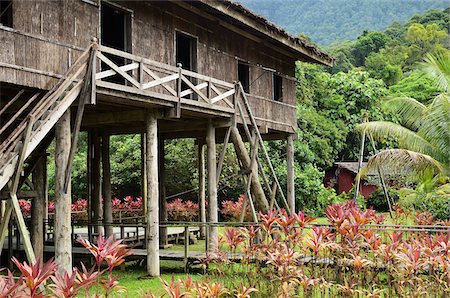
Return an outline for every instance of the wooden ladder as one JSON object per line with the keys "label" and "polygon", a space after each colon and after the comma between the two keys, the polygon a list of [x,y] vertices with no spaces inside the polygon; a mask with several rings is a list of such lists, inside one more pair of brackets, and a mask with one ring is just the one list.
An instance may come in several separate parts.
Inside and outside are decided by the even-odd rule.
{"label": "wooden ladder", "polygon": [[[263,139],[260,133],[253,113],[242,85],[239,81],[236,86],[236,94],[235,101],[236,113],[239,112],[247,139],[251,142],[250,157],[250,164],[245,181],[246,185],[246,202],[248,201],[252,210],[253,218],[256,222],[256,215],[250,187],[252,176],[255,176],[258,181],[260,176],[261,176],[269,198],[269,209],[275,208],[280,209],[276,200],[277,192],[279,195],[283,203],[284,207],[289,214],[292,213],[280,184],[272,163],[269,156]],[[272,186],[269,185],[269,181],[263,170],[263,166],[257,154],[259,147],[262,152],[263,160],[269,169],[270,176],[272,177],[273,182]],[[248,118],[249,122],[248,124],[246,118]],[[241,222],[243,218],[241,215]],[[237,129],[234,130],[238,132]],[[242,100],[243,106],[241,103]]]}
{"label": "wooden ladder", "polygon": [[[14,212],[23,241],[24,248],[29,262],[34,263],[35,259],[28,232],[18,203],[17,194],[20,178],[26,158],[30,156],[41,142],[47,136],[58,121],[80,95],[85,87],[86,83],[92,72],[92,65],[95,58],[95,52],[91,45],[67,71],[65,78],[61,80],[41,98],[39,93],[34,94],[10,119],[5,125],[0,128],[0,136],[3,141],[0,145],[0,191],[7,186],[10,198],[7,203],[5,212],[0,225],[0,255],[2,250],[12,212]],[[20,118],[24,118],[14,130],[12,125]],[[15,101],[24,93],[22,89],[11,101]],[[12,104],[8,103],[5,107],[0,110],[0,116]],[[31,106],[35,103],[30,111],[25,111],[27,107]]]}

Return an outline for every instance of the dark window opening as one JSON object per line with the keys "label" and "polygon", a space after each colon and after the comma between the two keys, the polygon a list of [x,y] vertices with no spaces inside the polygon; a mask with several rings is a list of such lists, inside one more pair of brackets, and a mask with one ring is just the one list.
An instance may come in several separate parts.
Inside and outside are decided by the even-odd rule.
{"label": "dark window opening", "polygon": [[238,79],[241,83],[245,92],[248,93],[249,93],[250,80],[249,77],[249,66],[248,64],[240,63],[239,61],[238,66]]}
{"label": "dark window opening", "polygon": [[13,20],[12,1],[10,0],[0,0],[0,24],[7,27],[13,27]]}
{"label": "dark window opening", "polygon": [[[129,13],[119,9],[113,6],[102,3],[101,10],[101,41],[102,45],[123,51],[128,51],[130,44],[130,22],[131,18]],[[113,55],[105,55],[114,63],[119,66],[125,65],[127,59]],[[104,79],[115,83],[124,84],[125,80],[119,75],[117,75]],[[105,65],[101,68],[110,68]]]}
{"label": "dark window opening", "polygon": [[282,81],[282,77],[278,75],[274,74],[273,77],[273,100],[278,101],[282,101],[283,94]]}
{"label": "dark window opening", "polygon": [[[175,43],[176,51],[175,56],[176,65],[181,64],[182,68],[188,70],[196,72],[197,68],[197,56],[196,39],[192,37],[182,33],[176,31],[176,38]],[[197,80],[191,77],[186,77],[196,86]],[[189,88],[186,83],[182,82],[182,86],[181,87],[183,91]],[[197,94],[192,94],[187,98],[193,99],[197,99]]]}
{"label": "dark window opening", "polygon": [[195,38],[189,36],[176,31],[176,61],[177,65],[181,64],[183,69],[191,70],[192,71],[196,71],[196,42]]}

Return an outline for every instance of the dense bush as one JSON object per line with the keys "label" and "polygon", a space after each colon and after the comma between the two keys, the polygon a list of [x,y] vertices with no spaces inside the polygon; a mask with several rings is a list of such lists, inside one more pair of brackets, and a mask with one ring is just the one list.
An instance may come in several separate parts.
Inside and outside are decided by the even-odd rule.
{"label": "dense bush", "polygon": [[430,212],[436,219],[442,219],[440,220],[450,219],[450,183],[446,183],[442,185],[429,188],[422,184],[416,187],[416,189],[404,188],[399,190],[399,204],[406,209],[421,211],[421,212],[426,211]]}
{"label": "dense bush", "polygon": [[[368,207],[372,207],[374,209],[379,212],[387,212],[389,211],[389,207],[384,194],[383,190],[379,188],[370,195],[367,199],[366,204]],[[392,202],[396,203],[398,200],[398,193],[392,189],[388,189],[388,194]]]}
{"label": "dense bush", "polygon": [[[225,221],[231,221],[238,222],[240,219],[242,212],[243,212],[245,196],[244,195],[240,195],[237,201],[227,200],[222,201],[222,206],[220,210],[220,212],[222,216]],[[252,217],[249,204],[246,204],[246,208],[244,216],[244,221],[245,221],[249,222],[253,220]]]}
{"label": "dense bush", "polygon": [[168,221],[199,221],[199,205],[189,200],[185,201],[179,198],[167,203],[166,208],[167,206]]}

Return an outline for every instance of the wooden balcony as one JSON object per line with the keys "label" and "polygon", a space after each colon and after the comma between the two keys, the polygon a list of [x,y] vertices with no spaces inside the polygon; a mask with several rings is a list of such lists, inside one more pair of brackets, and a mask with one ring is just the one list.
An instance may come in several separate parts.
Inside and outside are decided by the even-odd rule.
{"label": "wooden balcony", "polygon": [[[184,69],[161,63],[103,46],[98,46],[96,53],[97,63],[95,79],[96,94],[108,96],[108,100],[121,104],[143,106],[153,105],[171,108],[173,117],[180,118],[182,113],[198,113],[215,116],[230,117],[235,114],[235,98],[236,88],[234,84],[206,76]],[[113,61],[123,61],[122,66]]]}
{"label": "wooden balcony", "polygon": [[[128,106],[147,107],[152,106],[165,108],[170,111],[169,117],[175,118],[194,117],[199,118],[220,117],[231,118],[236,115],[240,116],[239,111],[236,107],[237,93],[237,83],[231,83],[177,67],[144,58],[125,52],[99,45],[96,52],[97,60],[95,79],[96,94],[108,101]],[[263,97],[246,94],[258,125],[268,134],[270,129],[282,133],[294,133],[296,128],[296,107],[282,102],[277,102]],[[242,123],[241,117],[236,117],[237,123]]]}

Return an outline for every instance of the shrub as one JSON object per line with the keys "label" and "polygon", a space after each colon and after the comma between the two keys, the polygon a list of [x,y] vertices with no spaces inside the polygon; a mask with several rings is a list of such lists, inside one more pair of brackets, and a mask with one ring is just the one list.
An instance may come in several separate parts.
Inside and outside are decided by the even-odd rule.
{"label": "shrub", "polygon": [[[228,200],[222,201],[220,212],[225,220],[228,221],[239,221],[243,210],[243,208],[245,197],[244,195],[240,195],[237,201]],[[251,213],[249,204],[246,204],[246,210],[244,216],[244,221],[248,221],[248,222],[253,220]]]}
{"label": "shrub", "polygon": [[185,201],[179,198],[178,198],[166,204],[168,216],[168,220],[173,221],[198,221],[199,213],[199,205],[189,200]]}
{"label": "shrub", "polygon": [[446,183],[436,187],[432,187],[430,191],[423,185],[416,186],[416,189],[405,188],[399,189],[399,205],[406,209],[420,211],[420,212],[427,211],[433,215],[435,219],[439,219],[443,220],[450,219],[450,183]]}
{"label": "shrub", "polygon": [[[387,212],[389,211],[389,207],[385,197],[382,189],[378,189],[372,193],[367,200],[366,206],[372,207],[376,210],[380,212]],[[389,189],[388,192],[390,198],[394,203],[398,201],[398,195],[396,191]]]}

